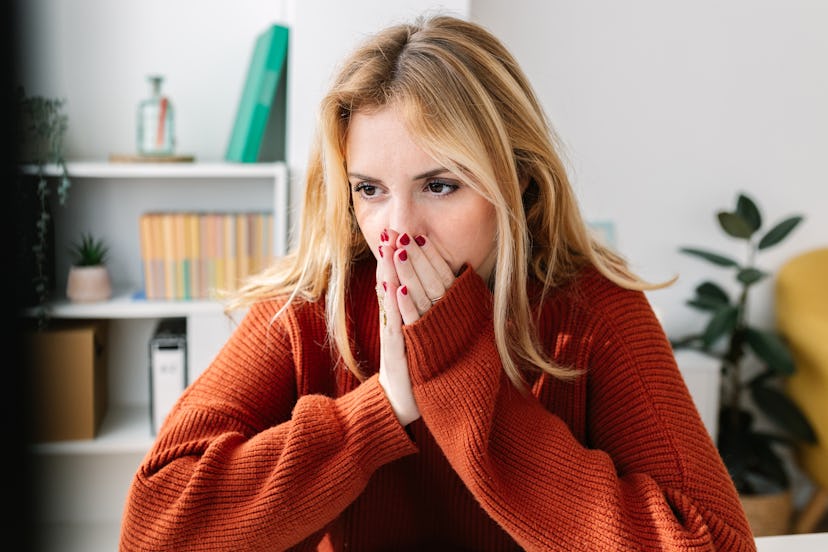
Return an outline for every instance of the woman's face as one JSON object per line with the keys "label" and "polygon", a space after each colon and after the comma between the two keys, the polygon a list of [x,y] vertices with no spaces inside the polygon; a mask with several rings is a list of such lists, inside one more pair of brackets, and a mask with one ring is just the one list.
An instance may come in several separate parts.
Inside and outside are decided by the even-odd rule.
{"label": "woman's face", "polygon": [[346,143],[346,161],[354,211],[360,228],[375,257],[379,256],[380,234],[387,229],[401,235],[405,232],[412,238],[423,235],[438,250],[456,275],[463,263],[468,263],[484,280],[489,278],[494,266],[496,226],[494,207],[475,190],[463,184],[457,176],[444,168],[414,143],[396,108],[387,107],[377,111],[354,113],[351,118]]}

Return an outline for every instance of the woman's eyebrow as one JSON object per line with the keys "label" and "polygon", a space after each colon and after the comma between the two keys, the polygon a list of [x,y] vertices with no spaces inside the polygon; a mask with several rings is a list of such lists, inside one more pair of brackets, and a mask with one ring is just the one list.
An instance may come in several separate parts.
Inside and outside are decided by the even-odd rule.
{"label": "woman's eyebrow", "polygon": [[420,174],[414,177],[413,180],[418,180],[427,179],[441,174],[450,172],[447,168],[441,167],[436,168]]}
{"label": "woman's eyebrow", "polygon": [[349,178],[354,178],[365,181],[377,181],[381,180],[379,179],[358,173],[353,172],[349,172],[347,173]]}
{"label": "woman's eyebrow", "polygon": [[[432,169],[417,175],[412,178],[412,180],[421,180],[431,178],[441,174],[450,172],[449,170],[443,167],[437,167],[439,168]],[[348,177],[366,181],[381,182],[381,179],[355,172],[348,172]]]}

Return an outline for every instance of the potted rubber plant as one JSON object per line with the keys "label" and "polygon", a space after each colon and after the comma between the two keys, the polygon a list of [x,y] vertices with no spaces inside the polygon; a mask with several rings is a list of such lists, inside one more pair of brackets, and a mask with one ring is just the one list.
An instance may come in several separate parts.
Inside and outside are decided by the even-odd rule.
{"label": "potted rubber plant", "polygon": [[[759,267],[756,262],[759,255],[782,242],[804,219],[799,215],[787,217],[765,231],[761,212],[755,201],[746,194],[739,194],[734,210],[720,210],[715,215],[725,236],[745,242],[745,257],[738,260],[706,248],[681,247],[680,252],[706,262],[716,269],[730,274],[736,293],[732,296],[724,286],[712,280],[705,280],[696,287],[694,295],[686,304],[707,314],[707,322],[698,332],[671,341],[674,349],[691,348],[716,358],[721,364],[721,387],[716,446],[741,497],[755,534],[777,534],[785,531],[792,512],[791,490],[792,474],[784,452],[797,442],[816,442],[815,432],[799,407],[785,394],[782,382],[796,371],[793,358],[782,336],[774,329],[756,327],[748,319],[750,293],[756,284],[771,277],[771,273]],[[762,513],[768,504],[775,504],[783,510],[767,515]],[[763,528],[763,519],[776,520],[778,527]],[[760,414],[766,422],[760,423]]]}
{"label": "potted rubber plant", "polygon": [[111,297],[112,292],[110,276],[106,264],[108,253],[108,247],[103,240],[96,238],[88,233],[83,233],[78,241],[74,242],[71,247],[73,262],[69,270],[66,293],[71,302],[93,302],[105,300]]}

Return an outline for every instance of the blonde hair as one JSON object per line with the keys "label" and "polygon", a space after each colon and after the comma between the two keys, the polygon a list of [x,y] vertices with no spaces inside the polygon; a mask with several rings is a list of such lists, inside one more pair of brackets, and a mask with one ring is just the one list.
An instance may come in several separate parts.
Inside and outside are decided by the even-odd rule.
{"label": "blonde hair", "polygon": [[574,371],[551,362],[538,342],[525,282],[531,275],[543,283],[543,295],[569,280],[588,262],[617,285],[632,289],[651,289],[664,286],[647,283],[631,272],[622,258],[595,239],[583,221],[562,161],[556,151],[556,137],[533,91],[514,58],[495,37],[479,25],[449,16],[436,16],[394,26],[373,36],[346,59],[321,105],[319,127],[307,171],[304,202],[296,248],[241,289],[232,306],[237,307],[287,294],[286,306],[296,300],[315,301],[324,296],[329,334],[345,365],[361,378],[347,333],[345,301],[352,264],[371,255],[352,213],[345,159],[346,136],[351,115],[359,111],[377,109],[392,105],[399,108],[419,146],[445,167],[462,178],[495,206],[497,229],[497,259],[493,274],[493,315],[496,344],[506,373],[518,388],[524,389],[520,366],[533,367],[560,378],[572,378]]}

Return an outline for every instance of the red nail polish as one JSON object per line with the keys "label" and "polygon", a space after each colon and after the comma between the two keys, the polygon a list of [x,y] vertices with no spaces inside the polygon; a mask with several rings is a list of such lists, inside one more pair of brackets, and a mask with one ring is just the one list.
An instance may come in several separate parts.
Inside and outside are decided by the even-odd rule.
{"label": "red nail polish", "polygon": [[384,281],[382,282],[383,290],[387,292],[387,282]]}
{"label": "red nail polish", "polygon": [[400,288],[400,292],[404,295],[408,295],[406,294],[408,293],[407,286],[403,286]]}
{"label": "red nail polish", "polygon": [[419,235],[414,238],[417,245],[421,247],[425,245],[426,241],[425,237]]}
{"label": "red nail polish", "polygon": [[404,246],[409,244],[410,242],[410,236],[406,233],[404,233],[399,239],[400,243]]}
{"label": "red nail polish", "polygon": [[384,257],[383,249],[382,246],[380,246],[378,247],[378,251],[379,253],[381,258]]}
{"label": "red nail polish", "polygon": [[407,254],[406,250],[400,250],[398,257],[400,261],[406,261],[407,259]]}
{"label": "red nail polish", "polygon": [[381,241],[386,242],[389,240],[389,236],[386,230],[384,229],[381,234],[380,239],[381,237]]}

